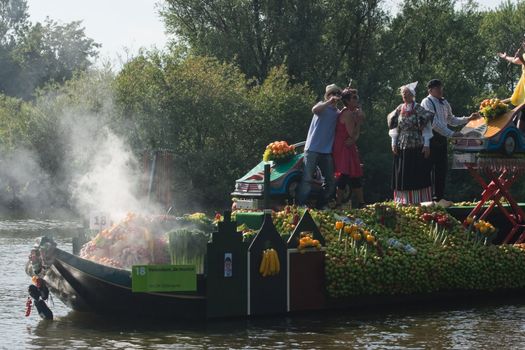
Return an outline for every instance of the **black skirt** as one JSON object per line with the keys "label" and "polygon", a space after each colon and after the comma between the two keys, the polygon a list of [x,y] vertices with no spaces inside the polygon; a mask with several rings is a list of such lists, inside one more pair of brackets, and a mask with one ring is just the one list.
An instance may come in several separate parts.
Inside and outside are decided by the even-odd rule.
{"label": "black skirt", "polygon": [[413,190],[418,190],[431,186],[431,165],[430,158],[425,158],[421,148],[414,149],[398,150],[398,155],[394,155],[392,177],[392,189],[400,191]]}

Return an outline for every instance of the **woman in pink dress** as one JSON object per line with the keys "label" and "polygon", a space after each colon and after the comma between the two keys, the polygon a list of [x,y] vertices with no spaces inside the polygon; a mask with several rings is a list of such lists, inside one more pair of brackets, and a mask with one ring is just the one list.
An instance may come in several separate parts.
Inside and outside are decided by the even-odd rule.
{"label": "woman in pink dress", "polygon": [[360,159],[356,143],[360,132],[360,126],[364,118],[364,114],[359,107],[359,97],[356,89],[346,88],[342,93],[341,100],[345,106],[340,112],[336,125],[336,129],[333,149],[334,167],[337,180],[336,197],[337,204],[341,204],[342,198],[346,197],[344,191],[348,186],[356,196],[357,207],[362,207],[364,203],[362,180],[363,173]]}

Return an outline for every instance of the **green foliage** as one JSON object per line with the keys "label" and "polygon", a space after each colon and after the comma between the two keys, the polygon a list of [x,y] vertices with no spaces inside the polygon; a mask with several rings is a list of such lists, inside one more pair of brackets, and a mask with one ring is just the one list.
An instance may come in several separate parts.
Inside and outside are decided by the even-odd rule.
{"label": "green foliage", "polygon": [[29,124],[31,116],[34,112],[29,104],[27,104],[21,100],[2,95],[0,95],[0,148],[4,152],[13,150],[18,147],[23,147],[27,146],[27,136],[29,132]]}
{"label": "green foliage", "polygon": [[296,142],[303,140],[310,117],[310,107],[313,103],[313,95],[306,85],[293,84],[283,67],[273,69],[263,84],[259,84],[245,77],[235,65],[223,63],[210,57],[190,56],[182,59],[178,56],[162,55],[156,52],[142,55],[127,63],[115,80],[116,98],[122,109],[122,117],[127,123],[126,133],[137,152],[153,148],[165,148],[173,150],[176,155],[175,186],[179,202],[197,205],[227,205],[234,179],[240,177],[248,167],[258,162],[261,153],[269,140],[286,139]]}
{"label": "green foliage", "polygon": [[86,36],[80,22],[76,21],[64,24],[60,24],[48,18],[44,23],[33,24],[28,21],[27,4],[25,0],[0,0],[0,92],[8,95],[27,99],[31,98],[35,89],[41,87],[50,82],[63,82],[71,78],[75,71],[82,71],[88,68],[91,64],[90,60],[96,57],[99,45]]}
{"label": "green foliage", "polygon": [[[31,102],[0,95],[0,147],[2,154],[0,161],[3,165],[0,175],[0,207],[12,197],[23,202],[24,209],[35,209],[40,213],[55,207],[66,208],[71,197],[70,188],[73,172],[84,173],[89,170],[89,161],[99,144],[97,136],[105,136],[104,131],[114,113],[111,101],[113,76],[111,72],[98,71],[80,74],[63,85],[54,84],[38,91],[35,101]],[[79,133],[79,130],[89,130],[90,139],[85,139],[86,134]]]}
{"label": "green foliage", "polygon": [[20,42],[13,50],[12,56],[15,61],[18,72],[10,87],[5,87],[18,96],[29,98],[35,89],[43,86],[49,82],[63,82],[71,78],[76,71],[85,71],[91,64],[90,59],[95,58],[100,45],[95,43],[92,39],[86,37],[80,21],[76,21],[61,25],[47,18],[43,24],[38,23],[28,28]]}
{"label": "green foliage", "polygon": [[289,1],[267,0],[252,1],[244,0],[224,0],[211,2],[178,0],[167,0],[161,11],[167,29],[189,45],[195,54],[211,55],[227,61],[235,61],[247,76],[255,77],[260,83],[266,78],[273,67],[284,64],[291,75],[299,81],[309,81],[316,88],[326,85],[324,81],[342,77],[347,81],[350,73],[354,79],[364,77],[359,74],[359,66],[367,61],[367,55],[374,49],[373,38],[383,19],[384,15],[379,6],[379,1],[348,0],[336,2],[321,2],[313,0],[297,0]]}
{"label": "green foliage", "polygon": [[293,50],[296,54],[290,59],[294,61],[301,60],[298,67],[311,66],[314,61],[308,53],[317,53],[316,44],[322,32],[317,25],[320,5],[315,1],[284,1],[268,0],[258,1],[236,0],[223,0],[211,2],[175,0],[167,0],[161,12],[168,29],[188,44],[195,54],[214,56],[221,60],[235,61],[249,77],[256,76],[260,82],[264,79],[272,67],[280,64],[287,59],[287,52]]}
{"label": "green foliage", "polygon": [[[160,10],[168,31],[177,35],[178,42],[166,52],[144,51],[126,63],[116,77],[107,70],[89,71],[90,59],[96,56],[98,45],[86,36],[80,23],[59,24],[51,20],[33,25],[28,21],[26,0],[0,0],[0,93],[33,100],[32,104],[5,97],[0,98],[0,145],[5,152],[22,146],[36,152],[39,164],[56,184],[69,184],[64,161],[83,171],[88,163],[80,150],[69,149],[68,140],[82,135],[72,134],[64,120],[66,114],[72,123],[89,123],[91,130],[113,130],[130,144],[137,155],[155,149],[169,149],[174,151],[176,168],[173,183],[178,203],[217,208],[227,205],[234,181],[259,161],[265,146],[272,141],[283,140],[292,143],[304,141],[311,118],[311,107],[329,82],[344,86],[352,79],[352,86],[357,87],[366,116],[358,144],[365,171],[365,192],[368,203],[390,198],[391,156],[385,116],[401,102],[398,87],[418,79],[418,101],[426,95],[425,82],[434,77],[445,82],[445,93],[456,115],[465,115],[476,110],[484,97],[509,97],[521,72],[518,66],[508,64],[496,56],[497,51],[516,52],[525,30],[525,3],[509,1],[492,10],[480,10],[474,2],[405,0],[396,14],[385,14],[381,1],[374,0],[313,1],[239,0],[200,1],[194,0],[166,0]],[[449,173],[447,191],[453,201],[479,197],[480,189],[466,171]],[[94,140],[82,153],[89,155],[97,144]]]}
{"label": "green foliage", "polygon": [[[68,163],[74,162],[78,170],[87,170],[85,162],[95,151],[98,141],[94,135],[103,134],[104,127],[110,122],[115,114],[112,98],[112,84],[114,77],[111,71],[101,69],[101,70],[82,73],[61,85],[57,84],[49,85],[43,89],[38,90],[33,104],[36,112],[31,117],[28,136],[29,141],[39,157],[41,166],[59,182],[71,175],[66,171]],[[83,125],[85,129],[90,130],[89,135],[94,138],[90,140],[83,139],[87,135],[79,135],[78,130],[78,125]],[[82,149],[76,149],[71,146],[77,143],[82,144]]]}
{"label": "green foliage", "polygon": [[[266,132],[267,139],[251,144],[260,149],[270,142],[276,140],[287,139],[289,144],[304,140],[310,121],[311,114],[310,110],[315,100],[315,96],[308,86],[304,84],[293,84],[284,66],[280,66],[272,69],[263,84],[256,86],[252,89],[250,97],[252,106],[254,109],[254,114],[250,116],[250,123],[255,123],[261,125],[268,129]],[[250,130],[247,136],[255,139],[256,135],[260,134],[260,130]]]}
{"label": "green foliage", "polygon": [[0,0],[0,46],[5,47],[14,44],[22,31],[28,26],[27,0]]}
{"label": "green foliage", "polygon": [[507,52],[508,55],[514,55],[523,39],[525,24],[525,3],[521,1],[515,2],[506,1],[494,10],[485,12],[479,25],[480,38],[491,38],[484,41],[488,52],[486,64],[487,78],[486,84],[492,87],[492,90],[499,96],[509,96],[518,80],[521,73],[520,67],[510,64],[506,61],[500,59],[493,54],[496,52]]}

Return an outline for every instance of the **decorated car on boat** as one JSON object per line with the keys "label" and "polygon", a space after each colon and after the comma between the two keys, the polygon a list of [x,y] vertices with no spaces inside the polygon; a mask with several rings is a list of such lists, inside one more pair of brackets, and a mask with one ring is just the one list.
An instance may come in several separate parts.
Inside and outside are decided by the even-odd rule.
{"label": "decorated car on boat", "polygon": [[[290,145],[284,141],[277,141],[269,144],[266,148],[264,152],[262,161],[235,182],[235,189],[231,194],[233,201],[233,209],[262,209],[264,206],[264,169],[265,165],[270,165],[270,170],[269,185],[270,189],[269,196],[270,197],[268,205],[273,208],[283,207],[286,204],[294,204],[303,173],[303,163],[304,153],[300,151],[305,146],[305,141]],[[315,201],[317,197],[323,189],[324,182],[324,178],[319,168],[317,166],[312,178],[310,201]],[[349,184],[345,184],[345,188],[342,187],[340,203],[346,203],[350,199],[351,191]]]}
{"label": "decorated car on boat", "polygon": [[[262,161],[235,182],[235,189],[231,194],[234,204],[234,208],[243,209],[260,209],[263,207],[264,183],[264,168],[265,164],[270,164],[270,177],[269,181],[270,189],[270,196],[273,204],[286,202],[293,203],[301,180],[303,168],[303,158],[304,154],[300,151],[305,145],[305,141],[291,145],[283,141],[277,142],[269,144],[265,150]],[[312,191],[313,195],[321,190],[324,180],[318,167],[313,176]]]}
{"label": "decorated car on boat", "polygon": [[[515,153],[520,153],[525,152],[525,103],[510,110],[507,105],[498,100],[493,100],[497,107],[492,108],[483,117],[469,122],[465,125],[461,131],[464,136],[457,138],[453,138],[451,142],[453,147],[457,161],[467,161],[473,158],[475,153],[489,153],[494,152],[502,154],[506,156],[511,156]],[[489,106],[481,107],[481,111],[487,108]]]}

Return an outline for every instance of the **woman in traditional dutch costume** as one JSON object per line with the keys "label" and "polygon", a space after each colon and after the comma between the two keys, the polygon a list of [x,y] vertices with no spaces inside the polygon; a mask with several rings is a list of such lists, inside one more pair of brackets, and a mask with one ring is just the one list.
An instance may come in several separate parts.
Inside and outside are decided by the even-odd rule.
{"label": "woman in traditional dutch costume", "polygon": [[391,146],[394,157],[393,162],[392,185],[394,196],[394,201],[401,204],[416,204],[432,200],[430,152],[429,143],[432,136],[432,123],[433,113],[425,109],[415,101],[415,89],[417,82],[400,87],[403,103],[387,116],[390,137],[392,138]]}

